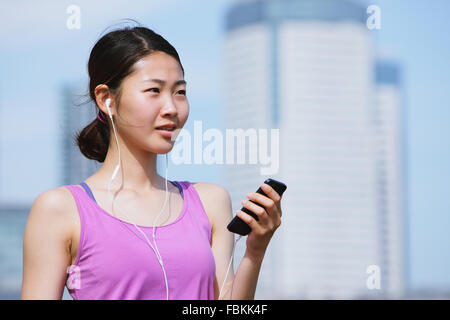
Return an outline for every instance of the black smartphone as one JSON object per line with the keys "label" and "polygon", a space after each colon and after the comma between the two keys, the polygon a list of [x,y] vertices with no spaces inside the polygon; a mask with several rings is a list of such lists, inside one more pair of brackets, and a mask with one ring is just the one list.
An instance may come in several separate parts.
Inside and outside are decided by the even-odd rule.
{"label": "black smartphone", "polygon": [[[251,232],[251,228],[241,219],[236,215],[228,225],[227,229],[232,232],[244,236]],[[272,187],[281,197],[287,187],[285,184],[279,181],[270,178],[263,181]],[[242,206],[241,211],[245,212],[250,215],[258,221],[259,220],[256,214],[255,214],[246,208]],[[267,196],[260,187],[256,192],[261,194]],[[256,202],[249,200],[250,201],[264,208],[262,205]]]}

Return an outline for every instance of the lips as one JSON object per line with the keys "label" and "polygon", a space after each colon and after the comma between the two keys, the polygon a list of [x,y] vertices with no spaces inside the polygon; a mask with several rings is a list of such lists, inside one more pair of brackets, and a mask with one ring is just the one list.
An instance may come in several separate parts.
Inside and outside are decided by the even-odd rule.
{"label": "lips", "polygon": [[155,129],[159,130],[172,131],[176,130],[175,129],[175,127],[171,128],[167,127],[160,127]]}
{"label": "lips", "polygon": [[157,130],[174,131],[176,129],[176,125],[171,123],[172,124],[167,124],[156,127]]}

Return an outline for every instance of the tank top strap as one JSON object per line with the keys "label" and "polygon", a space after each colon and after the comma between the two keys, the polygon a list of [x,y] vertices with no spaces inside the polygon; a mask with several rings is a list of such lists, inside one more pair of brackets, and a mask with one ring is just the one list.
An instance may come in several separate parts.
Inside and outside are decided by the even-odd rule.
{"label": "tank top strap", "polygon": [[93,199],[92,193],[91,192],[89,196],[79,185],[64,185],[72,194],[73,198],[74,198],[80,215],[81,221],[83,224],[83,219],[86,214],[87,210],[91,209],[91,207],[89,203],[90,200],[86,198],[90,197]]}
{"label": "tank top strap", "polygon": [[180,184],[180,182],[167,180],[177,187],[180,192],[181,195],[184,200],[183,188]]}
{"label": "tank top strap", "polygon": [[92,200],[96,202],[96,201],[90,188],[85,182],[81,182],[80,184],[88,194],[91,198]]}
{"label": "tank top strap", "polygon": [[206,236],[211,243],[211,226],[205,209],[197,191],[193,185],[193,184],[188,181],[178,181],[179,184],[182,185],[185,195],[184,199],[189,202],[190,213],[196,221],[201,230]]}
{"label": "tank top strap", "polygon": [[[96,202],[95,198],[90,188],[85,182],[81,182],[80,184],[84,189],[91,199],[95,202]],[[168,180],[170,182],[175,186],[177,187],[180,192],[182,197],[184,197],[183,194],[183,190],[181,186],[176,181],[172,181]]]}

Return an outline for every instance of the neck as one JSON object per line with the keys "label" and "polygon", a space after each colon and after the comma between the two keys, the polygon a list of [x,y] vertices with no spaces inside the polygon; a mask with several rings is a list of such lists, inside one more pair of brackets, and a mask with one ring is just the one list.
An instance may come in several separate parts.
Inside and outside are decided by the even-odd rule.
{"label": "neck", "polygon": [[[140,149],[136,147],[131,148],[122,140],[118,136],[120,147],[120,167],[118,172],[111,185],[111,190],[115,190],[119,189],[143,192],[150,192],[159,189],[165,189],[165,179],[157,174],[157,155],[156,153]],[[97,173],[99,180],[105,183],[104,189],[107,189],[107,186],[115,169],[118,164],[119,156],[114,138],[108,150],[104,163]]]}

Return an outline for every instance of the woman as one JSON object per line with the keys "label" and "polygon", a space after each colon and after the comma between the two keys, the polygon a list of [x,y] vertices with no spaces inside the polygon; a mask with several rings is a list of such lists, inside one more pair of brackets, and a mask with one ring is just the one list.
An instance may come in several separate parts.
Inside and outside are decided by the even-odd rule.
{"label": "woman", "polygon": [[[77,135],[77,144],[85,157],[104,163],[100,169],[80,185],[68,185],[46,191],[38,195],[31,209],[24,234],[22,299],[61,299],[65,284],[74,299],[219,299],[253,299],[264,254],[272,235],[281,223],[280,196],[266,183],[261,186],[268,197],[255,193],[247,194],[248,199],[262,204],[264,208],[246,200],[243,205],[260,217],[258,221],[240,210],[236,214],[252,228],[246,242],[246,251],[235,275],[232,271],[226,276],[233,248],[233,234],[225,228],[232,218],[232,208],[228,192],[222,186],[204,182],[172,181],[167,185],[167,180],[157,174],[156,165],[157,154],[167,154],[174,146],[174,129],[181,129],[187,120],[189,112],[184,71],[177,52],[163,37],[144,27],[126,27],[106,34],[93,47],[88,64],[90,97],[99,109],[99,116]],[[116,184],[110,185],[117,175]]]}

